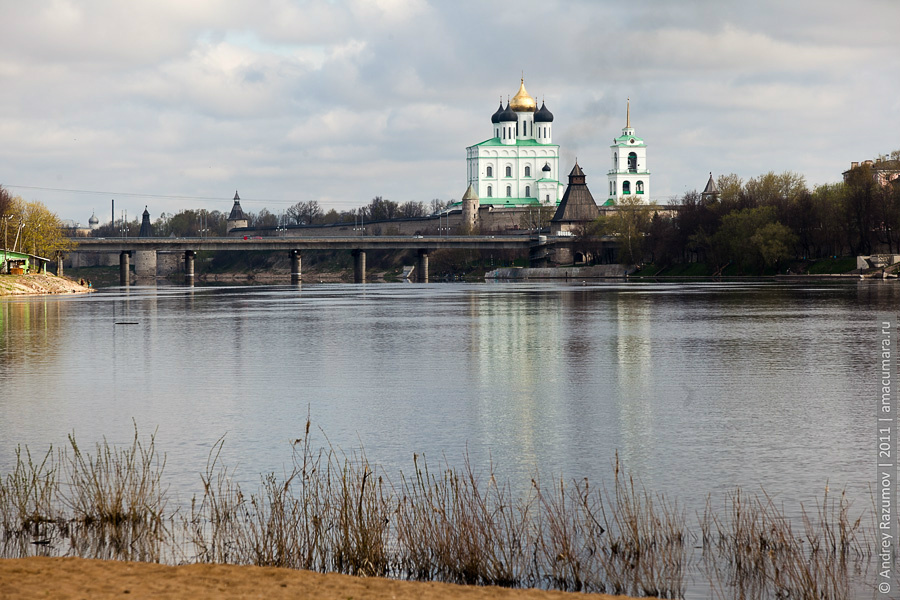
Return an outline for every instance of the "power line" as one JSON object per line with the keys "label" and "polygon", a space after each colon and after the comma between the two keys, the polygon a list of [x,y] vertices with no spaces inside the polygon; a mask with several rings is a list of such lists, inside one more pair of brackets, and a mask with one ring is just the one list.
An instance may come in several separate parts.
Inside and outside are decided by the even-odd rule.
{"label": "power line", "polygon": [[[90,190],[85,190],[21,185],[7,184],[2,184],[4,188],[62,192],[77,194],[104,195],[108,196],[169,199],[186,200],[201,200],[221,202],[227,202],[232,198],[218,197],[207,197],[183,195],[172,195],[141,193],[121,192]],[[295,204],[294,202],[285,200],[244,198],[242,196],[241,202],[256,203]]]}

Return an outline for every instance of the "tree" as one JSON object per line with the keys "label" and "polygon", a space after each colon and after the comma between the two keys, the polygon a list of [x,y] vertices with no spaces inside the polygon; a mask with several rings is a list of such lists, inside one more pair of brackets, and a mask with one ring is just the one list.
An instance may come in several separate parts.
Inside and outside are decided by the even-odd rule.
{"label": "tree", "polygon": [[399,205],[399,215],[404,218],[417,218],[426,216],[427,212],[427,208],[424,202],[418,201],[409,201]]}
{"label": "tree", "polygon": [[644,205],[639,196],[623,196],[617,203],[616,210],[609,220],[609,227],[611,232],[618,237],[619,245],[619,264],[637,264],[643,261],[645,235],[649,230],[651,211],[655,209],[655,205]]}
{"label": "tree", "polygon": [[380,196],[375,196],[369,205],[363,208],[367,220],[372,221],[390,220],[397,217],[399,210],[399,204],[390,200],[384,199]]}
{"label": "tree", "polygon": [[780,262],[790,257],[792,247],[796,242],[796,237],[788,227],[778,222],[773,222],[760,227],[751,238],[751,242],[760,257],[764,266],[773,266],[777,268]]}
{"label": "tree", "polygon": [[261,228],[274,228],[278,226],[279,222],[278,216],[272,213],[267,208],[262,208],[258,214],[249,213],[248,215],[250,222],[250,226]]}
{"label": "tree", "polygon": [[55,258],[57,254],[67,252],[76,245],[67,237],[65,229],[59,217],[39,201],[25,201],[20,197],[12,197],[9,208],[7,213],[13,215],[12,223],[22,224],[22,229],[19,235],[18,247],[21,251],[46,258]]}
{"label": "tree", "polygon": [[310,225],[315,224],[321,221],[323,215],[323,211],[316,200],[305,202],[301,201],[288,208],[286,212],[289,217],[293,220],[294,224],[301,225]]}
{"label": "tree", "polygon": [[13,197],[6,189],[0,186],[0,220],[6,215],[10,213],[12,207]]}
{"label": "tree", "polygon": [[851,254],[868,255],[872,253],[873,247],[872,238],[875,227],[876,197],[878,185],[875,180],[871,166],[863,164],[850,170],[846,178],[845,194],[844,199],[845,215],[849,229],[849,241]]}
{"label": "tree", "polygon": [[744,270],[757,270],[761,272],[766,266],[777,266],[778,262],[789,256],[792,248],[796,241],[796,237],[787,227],[776,220],[775,216],[776,212],[774,206],[763,206],[735,211],[723,217],[719,229],[712,237],[712,241],[719,255],[737,264]]}
{"label": "tree", "polygon": [[447,207],[448,203],[442,200],[436,198],[431,200],[430,204],[431,210],[431,214],[434,214],[442,210]]}

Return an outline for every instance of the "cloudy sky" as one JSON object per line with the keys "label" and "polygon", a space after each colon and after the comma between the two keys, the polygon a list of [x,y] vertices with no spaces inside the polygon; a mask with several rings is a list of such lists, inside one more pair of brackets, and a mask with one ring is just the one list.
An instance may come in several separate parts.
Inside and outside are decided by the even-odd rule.
{"label": "cloudy sky", "polygon": [[523,71],[528,91],[554,112],[554,142],[559,143],[566,171],[577,157],[597,197],[605,193],[610,143],[624,125],[626,98],[631,97],[632,124],[647,143],[652,195],[660,202],[704,186],[709,171],[751,177],[770,171],[800,172],[811,186],[837,181],[849,163],[900,149],[900,8],[899,0],[755,0],[537,1],[438,0],[0,0],[0,183],[25,199],[42,201],[63,218],[86,222],[92,211],[108,222],[111,198],[132,217],[148,206],[153,217],[184,208],[229,209],[236,188],[246,209],[279,212],[299,200],[318,200],[325,208],[352,209],[378,195],[397,201],[459,198],[465,190],[465,147],[491,137],[490,117],[501,98],[515,94]]}

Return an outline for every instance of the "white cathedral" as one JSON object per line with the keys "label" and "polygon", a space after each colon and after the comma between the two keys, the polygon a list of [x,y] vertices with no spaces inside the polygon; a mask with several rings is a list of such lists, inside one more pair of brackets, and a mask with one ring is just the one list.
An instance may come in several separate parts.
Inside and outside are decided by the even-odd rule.
{"label": "white cathedral", "polygon": [[[523,77],[518,92],[503,108],[503,102],[491,117],[493,137],[467,148],[467,182],[477,194],[480,206],[491,205],[498,208],[535,205],[556,206],[562,198],[566,186],[560,182],[559,145],[552,143],[552,125],[554,118],[544,102],[538,110],[536,102],[526,91]],[[630,100],[626,112],[626,125],[612,146],[612,169],[608,172],[609,197],[604,205],[613,205],[619,197],[638,195],[644,204],[650,201],[649,178],[646,157],[646,145],[630,125]]]}
{"label": "white cathedral", "polygon": [[534,100],[527,92],[522,79],[518,93],[503,107],[502,102],[491,118],[493,136],[487,140],[467,148],[467,182],[476,192],[482,205],[508,206],[539,205],[555,206],[562,196],[564,189],[559,180],[559,146],[552,143],[552,128],[553,116],[543,103],[539,111]]}

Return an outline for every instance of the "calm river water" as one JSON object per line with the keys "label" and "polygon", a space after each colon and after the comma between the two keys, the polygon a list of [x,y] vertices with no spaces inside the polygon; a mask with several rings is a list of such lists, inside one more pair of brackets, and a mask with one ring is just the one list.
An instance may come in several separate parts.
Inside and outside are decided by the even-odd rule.
{"label": "calm river water", "polygon": [[167,454],[166,478],[182,500],[200,490],[199,476],[215,441],[225,435],[224,459],[249,484],[263,472],[281,472],[290,462],[290,442],[302,435],[307,414],[333,445],[350,451],[362,444],[370,461],[381,464],[388,474],[411,470],[413,452],[460,467],[466,452],[477,469],[489,464],[515,484],[527,486],[534,474],[609,481],[615,454],[649,489],[673,495],[692,513],[712,495],[740,486],[753,492],[763,488],[790,511],[821,496],[825,487],[846,488],[859,507],[869,506],[869,486],[875,484],[874,415],[877,387],[877,316],[900,307],[900,286],[895,281],[809,282],[797,283],[539,283],[327,285],[248,287],[140,287],[103,289],[89,296],[0,299],[0,473],[9,470],[17,443],[35,450],[64,445],[70,432],[86,447],[99,440],[128,443],[135,422],[143,435],[157,431],[157,446]]}

